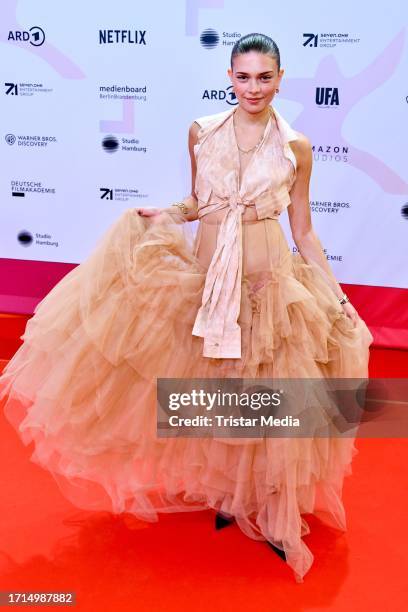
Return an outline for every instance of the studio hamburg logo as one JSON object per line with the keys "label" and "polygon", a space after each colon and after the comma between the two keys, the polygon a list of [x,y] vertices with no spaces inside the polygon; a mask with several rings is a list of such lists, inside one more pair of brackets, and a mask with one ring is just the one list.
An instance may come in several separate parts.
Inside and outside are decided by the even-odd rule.
{"label": "studio hamburg logo", "polygon": [[30,232],[26,230],[22,230],[18,235],[17,237],[18,241],[21,245],[26,247],[30,246],[33,242],[33,236]]}
{"label": "studio hamburg logo", "polygon": [[104,137],[102,141],[102,147],[105,151],[109,153],[113,153],[117,151],[119,147],[119,142],[117,138],[113,135],[109,135],[105,137]]}
{"label": "studio hamburg logo", "polygon": [[33,26],[28,30],[10,30],[8,34],[8,41],[21,42],[27,42],[33,46],[41,46],[45,41],[45,32],[41,27],[37,26]]}
{"label": "studio hamburg logo", "polygon": [[218,34],[215,30],[211,28],[207,28],[201,33],[200,38],[200,42],[203,47],[209,49],[215,48],[218,44],[220,39]]}

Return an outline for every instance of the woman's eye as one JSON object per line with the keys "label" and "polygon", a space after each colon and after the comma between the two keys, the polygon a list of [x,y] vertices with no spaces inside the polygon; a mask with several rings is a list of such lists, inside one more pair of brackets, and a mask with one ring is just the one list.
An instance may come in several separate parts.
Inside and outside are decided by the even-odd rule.
{"label": "woman's eye", "polygon": [[[265,76],[261,77],[262,79],[263,80],[267,80],[265,81],[271,80],[272,77],[270,76]],[[248,78],[245,76],[237,76],[238,81],[239,80],[244,80]]]}

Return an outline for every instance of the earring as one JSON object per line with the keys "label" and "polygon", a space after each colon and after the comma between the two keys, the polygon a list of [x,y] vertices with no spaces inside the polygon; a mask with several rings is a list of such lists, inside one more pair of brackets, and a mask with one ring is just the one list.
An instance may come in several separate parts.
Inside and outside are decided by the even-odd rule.
{"label": "earring", "polygon": [[277,94],[278,93],[279,93],[279,88],[275,90]]}

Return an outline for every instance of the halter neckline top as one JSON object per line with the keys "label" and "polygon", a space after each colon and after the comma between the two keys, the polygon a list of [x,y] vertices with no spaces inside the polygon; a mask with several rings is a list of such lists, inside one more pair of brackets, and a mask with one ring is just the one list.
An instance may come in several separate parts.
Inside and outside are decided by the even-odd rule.
{"label": "halter neckline top", "polygon": [[200,126],[197,143],[194,148],[197,165],[195,191],[198,202],[198,218],[202,219],[206,214],[225,209],[226,213],[220,225],[217,240],[217,244],[207,271],[201,304],[194,323],[192,334],[204,338],[203,356],[215,358],[241,358],[241,331],[238,321],[241,299],[242,265],[242,216],[247,206],[254,206],[258,220],[268,218],[277,219],[281,213],[290,203],[289,192],[296,177],[296,158],[288,143],[297,139],[296,133],[274,108],[270,106],[270,115],[261,139],[251,158],[243,171],[240,184],[240,160],[233,120],[234,114],[237,108],[212,115],[201,117],[195,120]]}

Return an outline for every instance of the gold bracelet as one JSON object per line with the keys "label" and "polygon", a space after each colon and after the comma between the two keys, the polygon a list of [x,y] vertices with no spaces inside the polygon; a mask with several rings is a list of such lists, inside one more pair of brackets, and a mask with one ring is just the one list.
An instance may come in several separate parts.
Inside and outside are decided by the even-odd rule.
{"label": "gold bracelet", "polygon": [[188,208],[184,202],[175,202],[177,203],[173,203],[172,206],[177,206],[183,213],[184,214],[188,214],[189,212]]}

